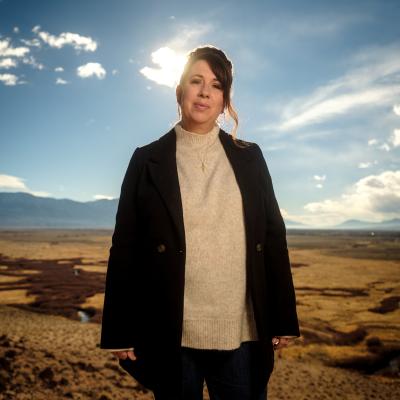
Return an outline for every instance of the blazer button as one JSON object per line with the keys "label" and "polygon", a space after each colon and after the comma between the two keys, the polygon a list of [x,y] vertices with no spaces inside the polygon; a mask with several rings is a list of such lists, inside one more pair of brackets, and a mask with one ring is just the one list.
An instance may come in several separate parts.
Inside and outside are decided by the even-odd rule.
{"label": "blazer button", "polygon": [[256,249],[258,252],[262,251],[262,244],[261,243],[257,243],[256,245]]}
{"label": "blazer button", "polygon": [[161,243],[161,245],[160,243],[157,247],[157,251],[160,253],[165,252],[166,248],[166,246],[165,245]]}

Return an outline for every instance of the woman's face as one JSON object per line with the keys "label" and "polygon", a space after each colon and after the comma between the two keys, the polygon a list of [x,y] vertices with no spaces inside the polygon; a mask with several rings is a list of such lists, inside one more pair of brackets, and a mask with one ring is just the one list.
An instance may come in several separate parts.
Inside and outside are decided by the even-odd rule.
{"label": "woman's face", "polygon": [[207,133],[212,129],[219,114],[223,112],[223,91],[221,83],[217,79],[206,60],[198,60],[193,64],[188,72],[187,77],[183,84],[178,86],[176,90],[177,100],[181,107],[183,128],[190,131],[198,133]]}

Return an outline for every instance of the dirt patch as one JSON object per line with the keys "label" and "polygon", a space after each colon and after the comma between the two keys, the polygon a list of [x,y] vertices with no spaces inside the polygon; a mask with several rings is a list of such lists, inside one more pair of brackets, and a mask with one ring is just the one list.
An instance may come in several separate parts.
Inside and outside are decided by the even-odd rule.
{"label": "dirt patch", "polygon": [[373,308],[369,308],[369,311],[378,313],[383,314],[390,312],[392,312],[398,309],[399,309],[400,301],[400,296],[392,296],[386,298],[382,300],[380,306],[378,306]]}
{"label": "dirt patch", "polygon": [[86,306],[86,300],[98,294],[104,292],[105,274],[97,271],[98,265],[94,264],[94,270],[90,272],[90,265],[85,262],[84,269],[78,268],[82,260],[78,258],[64,259],[61,264],[56,259],[48,260],[11,259],[0,256],[0,263],[8,268],[1,272],[3,279],[0,283],[0,297],[3,303],[18,306],[27,310],[54,315],[61,315],[74,320],[80,320],[84,317],[95,322],[101,322],[101,307],[96,308],[91,304]]}

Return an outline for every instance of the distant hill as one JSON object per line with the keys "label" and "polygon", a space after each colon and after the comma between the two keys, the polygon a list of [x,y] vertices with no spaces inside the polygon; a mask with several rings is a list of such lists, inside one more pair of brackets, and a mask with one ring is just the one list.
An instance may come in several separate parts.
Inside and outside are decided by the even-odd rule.
{"label": "distant hill", "polygon": [[334,227],[336,229],[357,229],[380,230],[400,230],[400,219],[396,218],[396,219],[387,220],[379,222],[364,221],[358,220],[353,219],[342,222],[344,223],[339,224]]}
{"label": "distant hill", "polygon": [[115,217],[118,203],[118,199],[108,200],[100,200],[85,202],[80,202],[68,199],[57,199],[45,197],[38,197],[27,193],[21,192],[14,193],[2,192],[0,195],[0,227],[3,228],[113,228],[115,223]]}
{"label": "distant hill", "polygon": [[[81,202],[68,199],[57,199],[46,197],[39,197],[23,192],[12,193],[6,192],[0,192],[0,228],[106,228],[110,229],[114,228],[115,223],[115,219],[118,203],[118,199],[108,200],[98,200],[85,202]],[[389,230],[400,231],[400,219],[393,219],[378,223],[356,220],[348,220],[338,225],[331,227],[327,229],[355,229],[378,230]],[[285,220],[285,224],[287,228],[313,229],[314,228],[301,223],[289,220]]]}

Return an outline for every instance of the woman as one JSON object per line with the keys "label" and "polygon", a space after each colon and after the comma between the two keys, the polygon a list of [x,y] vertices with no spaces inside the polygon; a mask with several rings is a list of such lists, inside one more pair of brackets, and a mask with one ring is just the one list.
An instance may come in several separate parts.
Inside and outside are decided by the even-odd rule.
{"label": "woman", "polygon": [[274,351],[288,345],[290,338],[300,337],[296,308],[296,303],[287,248],[285,225],[281,216],[266,163],[258,145],[240,140],[222,130],[216,122],[219,116],[227,112],[233,119],[237,129],[238,119],[231,102],[232,64],[221,50],[209,45],[195,49],[190,53],[176,91],[180,119],[173,128],[159,139],[135,150],[123,180],[108,265],[100,347],[111,351],[118,357],[120,365],[142,384],[154,392],[156,400],[171,399],[201,400],[205,380],[212,400],[260,400],[266,398],[266,388],[274,363]]}

